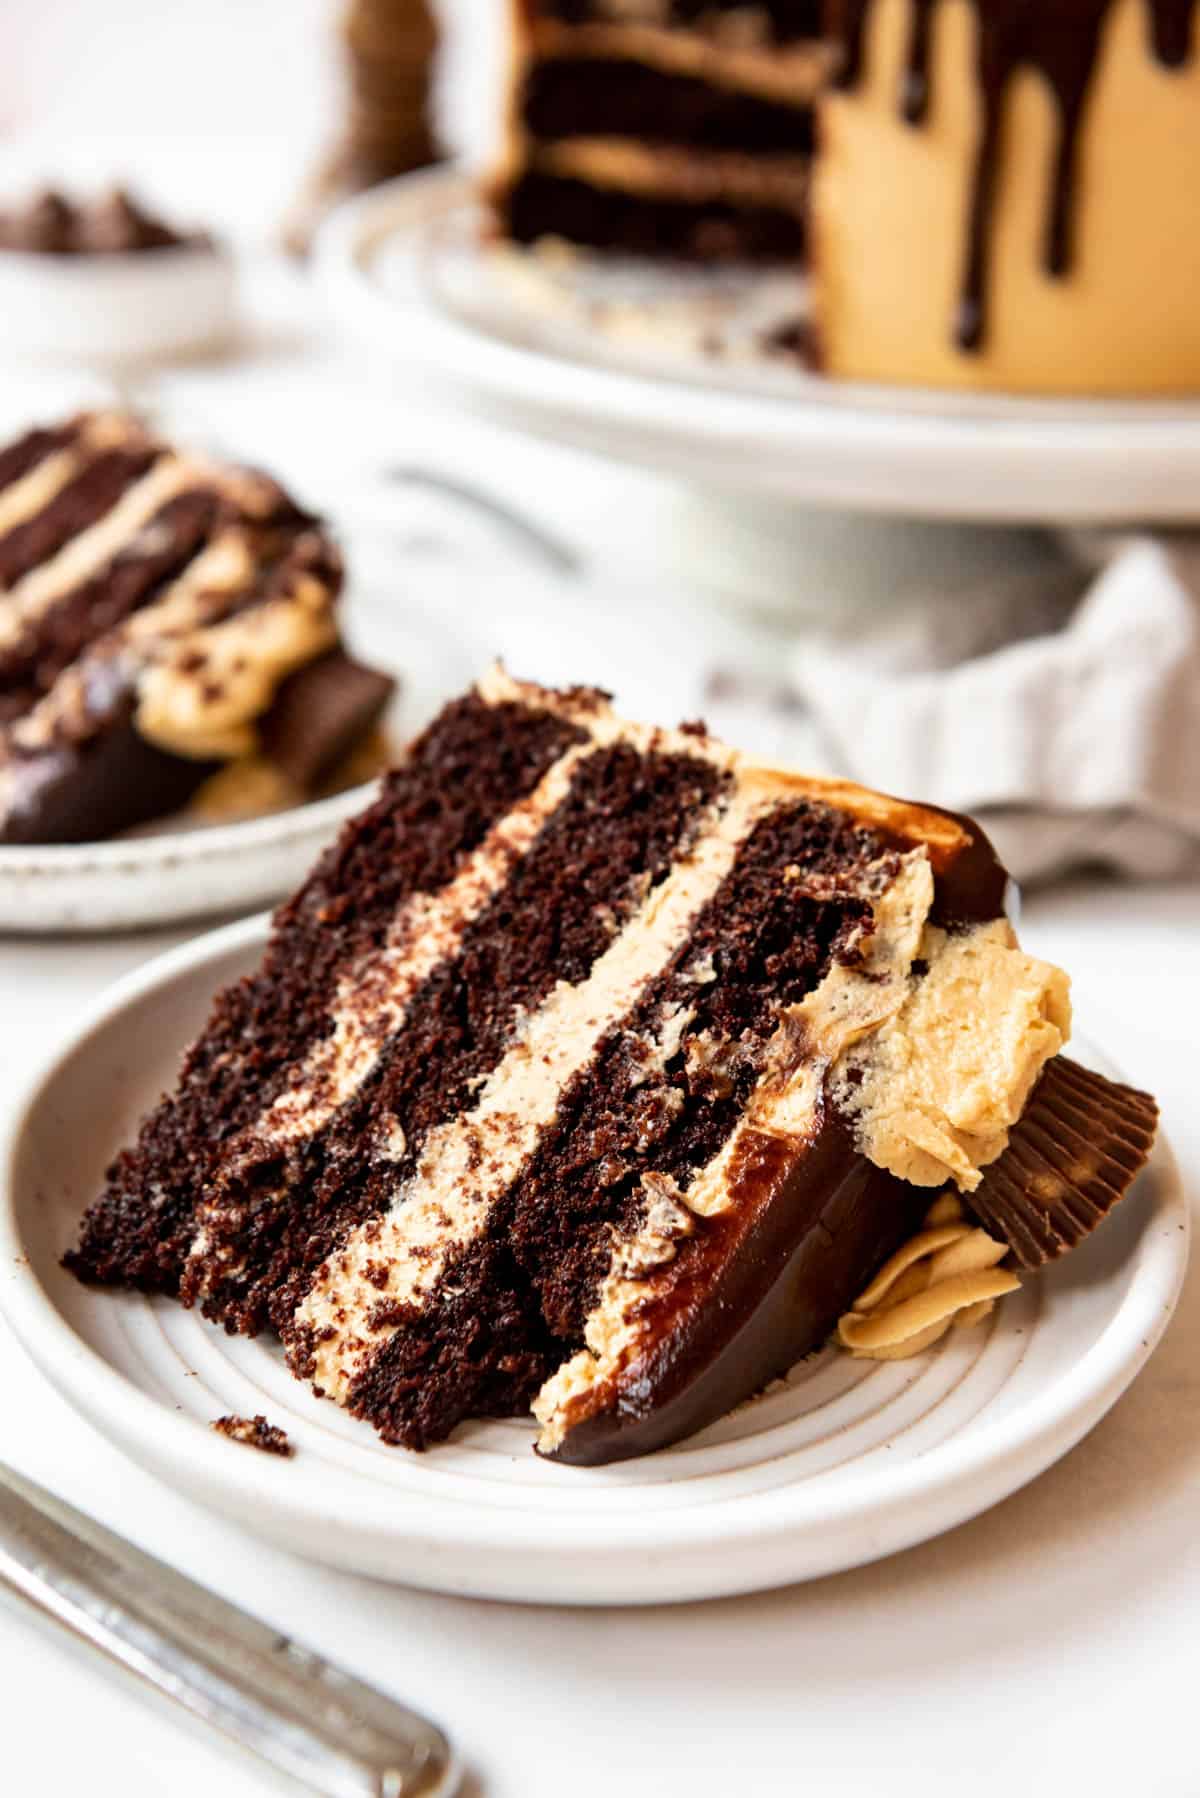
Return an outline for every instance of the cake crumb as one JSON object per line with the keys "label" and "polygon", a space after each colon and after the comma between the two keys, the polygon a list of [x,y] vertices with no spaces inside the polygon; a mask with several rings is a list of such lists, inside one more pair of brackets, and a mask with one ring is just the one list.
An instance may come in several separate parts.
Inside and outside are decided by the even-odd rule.
{"label": "cake crumb", "polygon": [[272,1424],[261,1414],[248,1418],[230,1414],[215,1420],[211,1428],[232,1440],[243,1443],[265,1453],[286,1458],[293,1457],[295,1450],[285,1430]]}

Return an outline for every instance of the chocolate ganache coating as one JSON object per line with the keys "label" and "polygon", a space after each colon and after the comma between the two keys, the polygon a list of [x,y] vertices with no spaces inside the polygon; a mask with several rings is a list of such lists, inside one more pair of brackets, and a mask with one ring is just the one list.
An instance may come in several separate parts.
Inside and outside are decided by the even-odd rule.
{"label": "chocolate ganache coating", "polygon": [[[629,1377],[601,1384],[582,1405],[572,1408],[562,1439],[546,1458],[585,1467],[647,1454],[707,1427],[822,1345],[864,1281],[919,1227],[931,1194],[868,1161],[828,1090],[822,1091],[811,1137],[801,1144],[767,1132],[750,1132],[730,1169],[730,1207],[710,1218],[670,1267],[661,1288],[644,1302],[650,1342]],[[1010,880],[984,831],[965,815],[946,813],[963,831],[955,847],[925,845],[936,875],[931,920],[952,931],[1000,917],[1009,898]],[[921,837],[901,829],[876,833],[899,855],[918,845]]]}
{"label": "chocolate ganache coating", "polygon": [[[977,352],[986,340],[991,227],[996,199],[1005,100],[1013,77],[1022,68],[1036,69],[1051,87],[1059,117],[1059,132],[1042,245],[1042,265],[1049,276],[1061,279],[1072,270],[1078,139],[1098,61],[1101,38],[1115,0],[972,0],[977,19],[977,76],[983,111],[972,179],[960,297],[954,328],[955,341],[963,351]],[[932,23],[937,0],[913,0],[906,71],[896,105],[910,125],[921,126],[929,108]],[[1192,55],[1196,0],[1146,0],[1148,14],[1147,49],[1165,68],[1181,68]],[[827,29],[840,48],[839,87],[851,91],[860,82],[872,0],[828,0]]]}

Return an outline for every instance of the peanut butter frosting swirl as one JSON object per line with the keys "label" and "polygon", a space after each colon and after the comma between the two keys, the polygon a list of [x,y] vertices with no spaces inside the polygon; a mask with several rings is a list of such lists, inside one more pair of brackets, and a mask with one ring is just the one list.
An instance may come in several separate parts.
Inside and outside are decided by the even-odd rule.
{"label": "peanut butter frosting swirl", "polygon": [[1019,1278],[1001,1265],[1009,1246],[967,1222],[957,1197],[949,1191],[939,1197],[926,1216],[923,1228],[891,1257],[838,1323],[836,1340],[857,1359],[896,1360],[913,1356],[934,1345],[952,1328],[972,1327],[990,1315],[997,1300],[1020,1287]]}
{"label": "peanut butter frosting swirl", "polygon": [[849,1043],[833,1068],[832,1087],[839,1106],[854,1120],[860,1148],[873,1163],[916,1185],[936,1187],[951,1179],[960,1191],[971,1192],[981,1183],[982,1171],[1002,1154],[1044,1067],[1069,1039],[1071,1024],[1069,981],[1062,969],[1023,953],[1007,919],[998,919],[955,935],[925,923],[918,959],[926,972],[909,980],[901,1002],[880,1020],[879,1028]]}

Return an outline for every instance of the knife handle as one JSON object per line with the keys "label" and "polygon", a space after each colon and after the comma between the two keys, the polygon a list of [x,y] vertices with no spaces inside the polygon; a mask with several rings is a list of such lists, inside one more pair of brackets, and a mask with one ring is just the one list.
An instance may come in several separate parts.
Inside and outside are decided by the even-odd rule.
{"label": "knife handle", "polygon": [[459,1773],[448,1739],[429,1721],[150,1556],[17,1474],[0,1466],[0,1591],[8,1590],[149,1687],[300,1787],[333,1798],[448,1798],[458,1789]]}

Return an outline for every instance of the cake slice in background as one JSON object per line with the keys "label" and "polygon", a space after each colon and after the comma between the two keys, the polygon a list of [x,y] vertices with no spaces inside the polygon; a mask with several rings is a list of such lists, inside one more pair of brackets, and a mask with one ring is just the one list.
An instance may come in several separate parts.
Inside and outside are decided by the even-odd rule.
{"label": "cake slice in background", "polygon": [[773,4],[623,4],[618,0],[512,0],[510,32],[512,67],[503,147],[488,186],[504,232],[520,243],[551,237],[604,248],[705,259],[798,257],[802,247],[814,100],[831,63],[820,37],[818,0],[773,0]]}
{"label": "cake slice in background", "polygon": [[122,188],[115,187],[92,199],[73,199],[54,189],[42,190],[23,203],[0,208],[0,250],[53,256],[76,257],[145,255],[161,249],[202,248],[210,246],[212,239],[206,231],[181,231]]}
{"label": "cake slice in background", "polygon": [[886,1259],[919,1229],[935,1194],[949,1182],[969,1211],[978,1194],[993,1265],[1026,1240],[1031,1206],[1045,1217],[1053,1254],[1072,1247],[1129,1185],[1154,1139],[1154,1102],[1063,1061],[1070,1014],[1066,975],[1022,952],[1004,913],[1006,878],[982,832],[966,818],[754,764],[692,726],[672,733],[619,720],[601,693],[523,685],[497,670],[439,716],[278,917],[260,970],[222,994],[173,1091],[114,1165],[68,1262],[84,1279],[176,1295],[233,1331],[277,1330],[295,1373],[404,1446],[426,1448],[469,1418],[536,1413],[543,1454],[595,1463],[647,1452],[702,1428],[821,1343]]}
{"label": "cake slice in background", "polygon": [[356,664],[342,647],[338,611],[343,564],[328,532],[267,476],[177,450],[128,415],[97,412],[29,432],[0,451],[0,843],[93,841],[176,810],[221,770],[273,769],[275,798],[304,799],[374,727],[393,689],[391,678]]}

